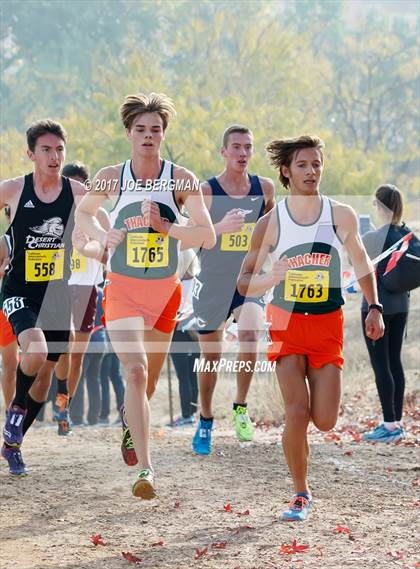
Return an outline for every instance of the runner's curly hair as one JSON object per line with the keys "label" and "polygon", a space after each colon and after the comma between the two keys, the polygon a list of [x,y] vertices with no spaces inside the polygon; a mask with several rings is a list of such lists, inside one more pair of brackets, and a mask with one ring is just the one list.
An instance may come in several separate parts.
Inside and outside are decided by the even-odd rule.
{"label": "runner's curly hair", "polygon": [[323,163],[323,152],[325,145],[323,141],[317,136],[313,135],[304,135],[294,138],[288,138],[276,139],[270,142],[266,145],[266,149],[269,160],[272,166],[279,171],[279,178],[282,184],[286,188],[288,188],[290,184],[289,179],[283,175],[281,168],[285,166],[289,169],[296,152],[305,148],[314,148],[320,151],[322,161]]}

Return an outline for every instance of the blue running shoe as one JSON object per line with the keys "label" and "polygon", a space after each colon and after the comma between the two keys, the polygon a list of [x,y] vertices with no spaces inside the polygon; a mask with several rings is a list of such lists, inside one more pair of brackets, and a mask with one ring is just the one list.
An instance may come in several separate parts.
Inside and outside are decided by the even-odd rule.
{"label": "blue running shoe", "polygon": [[23,431],[22,433],[24,419],[26,415],[27,411],[23,409],[16,405],[12,405],[8,410],[6,420],[3,430],[3,434],[4,440],[8,445],[13,446],[19,447],[22,443],[23,437]]}
{"label": "blue running shoe", "polygon": [[212,445],[211,437],[213,425],[213,421],[204,419],[200,417],[195,435],[194,435],[192,443],[192,448],[195,453],[202,455],[209,455],[211,451]]}
{"label": "blue running shoe", "polygon": [[282,521],[303,521],[307,519],[309,513],[312,508],[313,504],[312,498],[308,494],[304,493],[298,493],[294,495],[289,503],[289,508],[282,513],[281,518]]}
{"label": "blue running shoe", "polygon": [[1,451],[1,455],[5,458],[8,463],[9,467],[9,473],[14,476],[26,476],[28,473],[24,462],[22,458],[21,452],[19,447],[15,447],[9,448],[3,445]]}
{"label": "blue running shoe", "polygon": [[362,435],[362,440],[370,442],[382,442],[386,443],[395,442],[404,438],[404,430],[399,427],[391,431],[385,427],[383,423],[371,431]]}

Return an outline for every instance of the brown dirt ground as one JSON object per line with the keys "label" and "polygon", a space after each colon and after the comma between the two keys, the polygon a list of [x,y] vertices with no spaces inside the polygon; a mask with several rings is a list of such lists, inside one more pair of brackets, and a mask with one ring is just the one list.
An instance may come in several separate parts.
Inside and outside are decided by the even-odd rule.
{"label": "brown dirt ground", "polygon": [[[193,456],[190,449],[193,429],[172,430],[163,427],[168,412],[165,377],[152,404],[153,428],[152,454],[157,474],[158,498],[150,503],[133,498],[129,490],[137,472],[125,466],[119,454],[119,431],[117,427],[76,429],[70,438],[58,438],[54,427],[32,429],[24,443],[24,458],[31,470],[30,477],[15,480],[7,476],[5,461],[0,461],[1,526],[0,535],[0,566],[5,568],[34,569],[122,569],[136,566],[122,557],[122,552],[130,552],[142,560],[137,566],[151,569],[192,567],[213,569],[318,568],[324,569],[401,567],[414,569],[420,560],[416,530],[420,505],[418,453],[419,416],[416,412],[414,392],[418,382],[418,300],[416,296],[404,356],[407,372],[407,421],[408,437],[404,444],[381,446],[353,441],[353,430],[363,430],[371,419],[377,419],[378,405],[372,375],[360,337],[356,300],[350,300],[346,308],[346,330],[348,363],[345,374],[342,413],[335,431],[327,435],[314,431],[309,435],[312,450],[310,479],[316,505],[308,521],[302,524],[284,524],[277,520],[291,493],[291,484],[280,443],[282,415],[272,378],[257,377],[250,395],[260,422],[253,445],[241,448],[234,437],[226,403],[234,388],[234,377],[221,379],[216,400],[217,416],[214,453],[207,458]],[[294,541],[310,546],[306,551],[292,555],[280,553],[280,545]],[[101,534],[106,546],[94,546],[90,541],[91,534]],[[337,524],[348,527],[352,534],[334,533]],[[195,560],[196,552],[207,547],[207,552]],[[229,503],[234,512],[226,512],[223,507]],[[272,426],[271,420],[280,421],[280,427]],[[224,550],[212,546],[225,542]]]}

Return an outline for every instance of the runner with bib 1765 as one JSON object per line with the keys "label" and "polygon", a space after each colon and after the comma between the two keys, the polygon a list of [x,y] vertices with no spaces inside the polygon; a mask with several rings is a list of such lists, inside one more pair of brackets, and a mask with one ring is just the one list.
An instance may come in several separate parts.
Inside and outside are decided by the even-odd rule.
{"label": "runner with bib 1765", "polygon": [[[104,296],[106,326],[114,349],[123,364],[127,385],[125,396],[124,426],[122,448],[124,460],[131,465],[140,463],[140,472],[132,488],[133,495],[149,500],[155,496],[154,475],[149,448],[150,414],[148,399],[153,393],[168,351],[181,298],[181,287],[177,272],[179,242],[183,242],[184,247],[212,247],[215,242],[214,230],[204,203],[198,180],[191,172],[162,158],[159,152],[169,121],[175,112],[172,102],[165,94],[128,95],[121,107],[121,117],[131,146],[132,158],[121,164],[104,168],[95,177],[91,193],[83,199],[76,213],[76,221],[83,231],[109,249],[109,270]],[[111,202],[111,229],[106,233],[95,220],[96,211],[108,198]],[[190,217],[191,226],[182,226],[180,210],[184,205]]]}

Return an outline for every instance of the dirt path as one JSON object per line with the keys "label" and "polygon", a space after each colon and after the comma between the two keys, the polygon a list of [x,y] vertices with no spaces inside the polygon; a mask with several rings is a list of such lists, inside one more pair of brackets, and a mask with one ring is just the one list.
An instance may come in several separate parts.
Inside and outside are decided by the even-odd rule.
{"label": "dirt path", "polygon": [[[365,397],[357,393],[345,406],[336,431],[326,436],[317,432],[311,433],[312,455],[311,479],[316,506],[307,523],[286,525],[277,520],[290,495],[290,481],[282,454],[278,428],[257,428],[255,445],[239,448],[229,422],[219,423],[215,434],[215,452],[208,458],[194,457],[189,449],[193,430],[154,429],[153,453],[158,479],[159,498],[152,502],[141,502],[131,496],[129,487],[137,473],[123,464],[119,454],[119,428],[79,429],[67,439],[58,438],[54,428],[33,429],[24,445],[24,457],[31,469],[31,475],[23,479],[12,479],[6,474],[5,461],[0,461],[1,514],[0,567],[26,569],[123,569],[137,566],[151,569],[196,567],[213,569],[312,568],[338,569],[345,568],[416,567],[416,530],[419,508],[416,427],[408,418],[409,435],[405,444],[382,446],[356,442],[352,433],[355,418],[364,417]],[[310,546],[305,552],[294,554],[280,554],[282,543],[291,544],[294,539]],[[121,552],[129,552],[143,560],[137,565],[124,559]],[[106,546],[93,545],[90,541],[91,534],[101,534]],[[333,532],[338,524],[350,529],[351,535]],[[203,555],[196,560],[197,548]]]}

